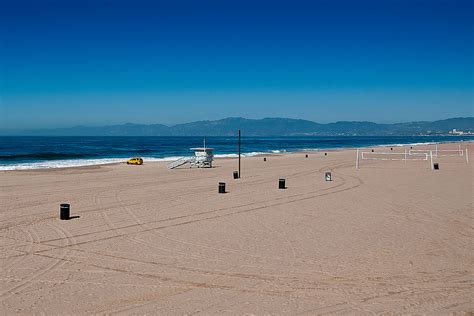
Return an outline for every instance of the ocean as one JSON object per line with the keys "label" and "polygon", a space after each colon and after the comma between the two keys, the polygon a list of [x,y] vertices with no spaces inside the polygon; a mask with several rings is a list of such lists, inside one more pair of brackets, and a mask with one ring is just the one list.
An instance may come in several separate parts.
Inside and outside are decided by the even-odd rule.
{"label": "ocean", "polygon": [[[0,170],[16,170],[54,168],[94,165],[122,162],[131,157],[138,156],[142,157],[145,162],[156,161],[172,161],[180,157],[194,155],[190,148],[203,146],[204,137],[13,137],[0,137]],[[380,136],[362,137],[336,136],[330,137],[307,136],[303,137],[242,137],[242,153],[247,156],[269,153],[277,153],[334,149],[381,146],[387,145],[400,146],[414,144],[420,144],[439,143],[457,141],[474,141],[474,136],[396,136],[390,137]],[[215,157],[236,157],[237,151],[237,137],[205,137],[206,146],[214,148]]]}

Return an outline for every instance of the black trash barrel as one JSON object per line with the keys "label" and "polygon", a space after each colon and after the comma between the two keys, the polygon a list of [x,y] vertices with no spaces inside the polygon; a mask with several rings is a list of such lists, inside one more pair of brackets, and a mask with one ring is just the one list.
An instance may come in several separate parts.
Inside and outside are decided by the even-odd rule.
{"label": "black trash barrel", "polygon": [[434,170],[439,170],[439,164],[438,163],[434,163],[433,166]]}
{"label": "black trash barrel", "polygon": [[63,203],[65,204],[60,204],[60,219],[63,220],[69,220],[70,216],[70,204],[69,204]]}
{"label": "black trash barrel", "polygon": [[391,152],[393,149],[394,148],[390,148]]}
{"label": "black trash barrel", "polygon": [[325,153],[325,156],[327,156],[327,153]]}
{"label": "black trash barrel", "polygon": [[238,171],[234,171],[233,173],[233,177],[234,179],[238,179],[239,178],[239,174]]}
{"label": "black trash barrel", "polygon": [[265,158],[264,156],[263,161],[266,162],[267,160],[266,156]]}
{"label": "black trash barrel", "polygon": [[225,188],[226,184],[222,182],[219,182],[218,192],[221,193],[226,193],[226,189]]}
{"label": "black trash barrel", "polygon": [[307,155],[306,153],[305,158],[308,158],[308,154]]}
{"label": "black trash barrel", "polygon": [[374,152],[374,149],[370,150],[373,152]]}
{"label": "black trash barrel", "polygon": [[325,175],[325,181],[332,181],[332,173],[330,172],[326,172]]}
{"label": "black trash barrel", "polygon": [[285,179],[279,179],[279,189],[286,189]]}

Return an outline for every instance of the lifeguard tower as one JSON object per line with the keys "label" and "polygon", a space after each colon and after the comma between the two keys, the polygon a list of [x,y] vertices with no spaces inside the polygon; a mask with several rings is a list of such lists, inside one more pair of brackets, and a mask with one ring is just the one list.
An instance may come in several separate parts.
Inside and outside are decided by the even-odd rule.
{"label": "lifeguard tower", "polygon": [[213,152],[213,148],[192,148],[190,149],[194,151],[196,157],[192,157],[194,158],[190,163],[192,167],[204,168],[209,167],[207,168],[212,168],[212,164],[214,156]]}
{"label": "lifeguard tower", "polygon": [[179,159],[168,164],[168,169],[174,169],[178,167],[189,163],[190,167],[205,168],[212,168],[212,164],[214,157],[213,148],[201,147],[203,148],[191,148],[194,152],[194,157],[183,157]]}

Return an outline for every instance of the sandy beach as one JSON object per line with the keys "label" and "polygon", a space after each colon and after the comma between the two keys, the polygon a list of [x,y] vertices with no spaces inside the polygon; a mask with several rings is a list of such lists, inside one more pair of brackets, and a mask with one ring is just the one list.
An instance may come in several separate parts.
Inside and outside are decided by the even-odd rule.
{"label": "sandy beach", "polygon": [[[213,169],[182,168],[168,171],[165,163],[149,163],[139,167],[122,164],[77,168],[0,172],[0,314],[86,314],[93,313],[144,314],[275,314],[298,315],[394,313],[444,315],[455,312],[466,314],[473,313],[473,162],[466,163],[465,156],[435,157],[441,169],[431,170],[429,160],[403,161],[359,160],[360,168],[355,168],[355,150],[321,152],[300,153],[262,157],[247,157],[242,160],[242,179],[234,180],[232,176],[237,167],[237,159],[217,159]],[[71,203],[71,220],[59,221],[59,203]],[[468,148],[474,161],[474,143],[460,143],[462,149]],[[218,182],[226,182],[227,194],[217,194]],[[286,178],[287,190],[278,190],[278,178]],[[325,182],[325,171],[332,171],[333,181]],[[458,148],[458,144],[441,144],[440,149]],[[403,152],[406,147],[395,147],[392,151]],[[375,151],[391,151],[378,147]]]}

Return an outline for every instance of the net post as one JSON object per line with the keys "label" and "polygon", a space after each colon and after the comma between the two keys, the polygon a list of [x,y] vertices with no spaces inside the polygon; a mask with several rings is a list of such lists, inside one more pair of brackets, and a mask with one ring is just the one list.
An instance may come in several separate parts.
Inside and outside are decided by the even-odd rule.
{"label": "net post", "polygon": [[356,159],[356,169],[359,169],[359,149],[356,150],[356,156],[357,154]]}
{"label": "net post", "polygon": [[430,167],[432,171],[434,169],[433,164],[433,154],[431,150],[430,152],[430,163],[431,167]]}
{"label": "net post", "polygon": [[240,179],[241,177],[241,131],[239,128],[238,135],[238,175]]}

